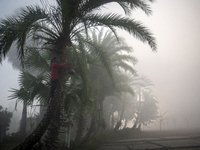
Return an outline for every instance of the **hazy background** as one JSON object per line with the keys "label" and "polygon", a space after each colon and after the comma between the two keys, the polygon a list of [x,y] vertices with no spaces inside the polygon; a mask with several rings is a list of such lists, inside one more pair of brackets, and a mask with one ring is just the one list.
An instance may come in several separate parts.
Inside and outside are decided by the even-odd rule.
{"label": "hazy background", "polygon": [[[199,110],[200,102],[200,27],[200,0],[157,0],[156,3],[150,5],[153,11],[152,16],[146,16],[143,12],[138,10],[134,11],[132,17],[144,23],[150,30],[156,38],[158,48],[156,53],[152,51],[148,45],[138,41],[129,35],[128,33],[120,32],[120,36],[126,38],[128,45],[132,46],[134,50],[133,54],[139,61],[135,67],[139,74],[147,76],[155,85],[152,89],[159,103],[159,113],[167,112],[165,116],[178,119],[179,124],[183,129],[186,125],[182,122],[189,120],[190,124],[190,127],[200,127],[200,108]],[[13,112],[15,101],[7,101],[7,96],[12,94],[8,91],[12,88],[18,88],[18,71],[13,69],[6,59],[0,66],[0,105],[8,108]],[[16,10],[22,6],[36,3],[40,4],[40,0],[0,0],[0,18],[4,18],[6,15],[13,14]],[[107,11],[121,11],[118,6],[113,3],[107,6]],[[20,105],[18,108],[18,113],[21,114]]]}

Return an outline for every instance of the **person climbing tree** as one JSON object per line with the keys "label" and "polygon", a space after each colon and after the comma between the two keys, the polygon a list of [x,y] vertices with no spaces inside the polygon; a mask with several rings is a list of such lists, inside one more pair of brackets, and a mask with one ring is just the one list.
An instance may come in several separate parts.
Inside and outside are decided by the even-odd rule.
{"label": "person climbing tree", "polygon": [[51,72],[51,84],[50,95],[48,99],[48,104],[50,100],[52,97],[53,97],[55,89],[56,89],[58,81],[58,71],[60,67],[63,67],[68,66],[68,72],[69,74],[73,74],[76,72],[71,68],[72,64],[71,62],[61,64],[57,63],[57,61],[56,56],[53,56],[51,60],[50,70]]}

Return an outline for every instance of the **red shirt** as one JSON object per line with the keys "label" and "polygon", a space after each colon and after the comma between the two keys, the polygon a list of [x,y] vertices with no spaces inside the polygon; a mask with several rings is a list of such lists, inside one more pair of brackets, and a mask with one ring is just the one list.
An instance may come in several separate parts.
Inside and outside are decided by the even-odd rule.
{"label": "red shirt", "polygon": [[58,79],[58,71],[59,67],[63,67],[67,65],[68,65],[68,63],[60,64],[56,63],[52,63],[51,68],[51,79]]}

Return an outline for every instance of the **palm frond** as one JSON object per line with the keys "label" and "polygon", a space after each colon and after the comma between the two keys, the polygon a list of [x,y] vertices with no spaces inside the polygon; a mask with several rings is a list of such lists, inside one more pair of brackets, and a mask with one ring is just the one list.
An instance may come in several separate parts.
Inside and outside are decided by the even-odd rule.
{"label": "palm frond", "polygon": [[16,43],[18,51],[18,58],[23,61],[24,53],[24,49],[26,41],[29,36],[29,32],[33,24],[39,20],[44,19],[47,17],[47,16],[43,10],[38,6],[27,6],[26,8],[21,10],[21,13],[17,16],[19,17],[14,16],[10,16],[5,19],[1,20],[0,25],[0,61],[2,61],[2,57],[6,57],[5,56],[10,48],[11,44],[16,41]]}
{"label": "palm frond", "polygon": [[29,96],[28,91],[23,88],[17,89],[11,88],[10,92],[12,92],[12,93],[8,98],[10,99],[8,100],[15,99],[22,101],[28,101],[30,99]]}
{"label": "palm frond", "polygon": [[25,64],[27,68],[34,72],[37,71],[37,72],[41,72],[45,70],[45,71],[49,71],[49,65],[47,61],[47,58],[45,58],[41,55],[46,53],[44,52],[46,51],[39,52],[39,51],[34,48],[36,47],[26,47],[28,54],[27,52],[25,56],[26,62]]}
{"label": "palm frond", "polygon": [[137,58],[134,57],[130,55],[124,54],[120,54],[122,55],[117,55],[114,57],[113,57],[112,61],[114,62],[121,61],[125,62],[129,62],[133,65],[134,65],[138,62]]}
{"label": "palm frond", "polygon": [[[46,77],[44,72],[41,73],[36,76],[35,76],[28,72],[24,71],[22,71],[19,76],[19,85],[21,88],[26,90],[26,94],[25,95],[29,94],[28,95],[28,99],[26,100],[30,100],[28,101],[33,102],[34,98],[37,98],[39,94],[39,97],[44,96],[43,98],[47,97],[48,94],[46,93],[49,93],[49,83],[48,79]],[[45,93],[46,95],[46,96],[43,94],[40,93]],[[46,92],[47,90],[48,92]]]}
{"label": "palm frond", "polygon": [[133,89],[132,88],[132,87],[127,84],[120,84],[116,86],[116,88],[118,91],[131,94],[133,96],[135,94]]}
{"label": "palm frond", "polygon": [[129,64],[119,60],[118,62],[115,62],[114,66],[119,68],[123,70],[131,72],[133,75],[136,74],[135,68],[134,70],[133,67]]}
{"label": "palm frond", "polygon": [[74,48],[74,51],[75,59],[73,60],[75,65],[77,65],[73,67],[76,68],[78,68],[77,73],[77,74],[81,76],[82,81],[84,84],[87,89],[87,87],[89,78],[88,80],[88,73],[86,61],[85,61],[83,56],[82,58],[82,54],[78,53],[76,48],[75,50]]}
{"label": "palm frond", "polygon": [[129,32],[131,34],[136,38],[137,38],[143,42],[147,42],[152,49],[153,50],[155,51],[156,50],[156,46],[155,39],[147,28],[143,26],[141,22],[137,21],[133,20],[135,19],[130,19],[117,14],[109,13],[111,14],[102,14],[104,15],[98,14],[91,14],[84,17],[83,21],[85,21],[91,26],[108,26],[106,27],[112,26],[117,27]]}
{"label": "palm frond", "polygon": [[99,60],[104,67],[108,74],[111,78],[113,81],[113,76],[111,64],[111,61],[109,57],[102,47],[94,43],[93,42],[91,39],[86,40],[83,39],[81,40],[84,40],[84,41],[89,48],[92,53],[90,54],[96,56],[97,56]]}
{"label": "palm frond", "polygon": [[[109,3],[114,2],[118,3],[123,9],[126,14],[129,15],[130,13],[130,9],[134,9],[138,8],[145,12],[148,16],[149,15],[151,14],[151,10],[148,4],[145,2],[141,0],[115,0],[117,1],[109,0],[100,1],[98,0],[89,0],[85,1],[81,1],[83,2],[80,4],[80,11],[83,12],[84,12],[84,14],[88,13],[94,10],[95,8],[95,10],[100,9],[100,7],[104,5]],[[151,2],[153,2],[153,0],[148,0]]]}

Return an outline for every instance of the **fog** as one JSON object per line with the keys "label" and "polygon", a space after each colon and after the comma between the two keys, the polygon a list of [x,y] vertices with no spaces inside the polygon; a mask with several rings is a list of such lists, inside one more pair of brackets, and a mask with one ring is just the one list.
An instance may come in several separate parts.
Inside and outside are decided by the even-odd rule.
{"label": "fog", "polygon": [[[199,110],[200,102],[200,79],[199,81],[200,73],[200,20],[199,16],[200,12],[200,0],[157,0],[157,2],[151,5],[151,7],[153,12],[151,16],[147,16],[142,12],[138,10],[133,11],[132,17],[144,23],[150,30],[156,38],[157,42],[157,52],[153,52],[148,45],[135,39],[127,33],[120,31],[119,35],[125,38],[127,43],[134,49],[133,55],[140,61],[135,66],[136,71],[137,69],[138,74],[147,76],[154,84],[151,88],[157,98],[159,109],[159,114],[164,116],[164,120],[162,123],[162,129],[179,129],[196,128],[200,127],[200,108]],[[14,111],[15,101],[7,101],[8,97],[11,93],[9,92],[10,88],[18,88],[18,70],[14,69],[6,58],[0,66],[0,105],[7,107],[10,111]],[[24,0],[0,0],[0,18],[3,18],[8,15],[13,13],[23,6],[36,3],[40,4],[40,0],[34,0],[30,1]],[[121,11],[117,5],[113,4],[107,6],[107,10],[111,11]],[[160,129],[159,120],[146,129]],[[16,125],[16,115],[21,113],[21,106],[18,105],[13,121]]]}

